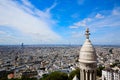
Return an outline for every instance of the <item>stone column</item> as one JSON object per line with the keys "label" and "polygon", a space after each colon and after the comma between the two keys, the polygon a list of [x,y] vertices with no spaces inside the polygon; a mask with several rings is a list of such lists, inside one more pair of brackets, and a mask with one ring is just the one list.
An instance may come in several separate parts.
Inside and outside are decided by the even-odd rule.
{"label": "stone column", "polygon": [[88,71],[84,71],[86,72],[86,80],[88,80]]}
{"label": "stone column", "polygon": [[97,74],[95,70],[95,72],[95,80],[96,80],[96,76]]}
{"label": "stone column", "polygon": [[83,80],[85,80],[85,70],[83,70]]}
{"label": "stone column", "polygon": [[84,80],[84,70],[82,70],[82,80]]}
{"label": "stone column", "polygon": [[94,80],[92,78],[92,71],[90,71],[90,80]]}
{"label": "stone column", "polygon": [[96,71],[94,69],[93,76],[93,80],[96,80]]}
{"label": "stone column", "polygon": [[81,70],[80,77],[81,80],[83,80],[83,70]]}

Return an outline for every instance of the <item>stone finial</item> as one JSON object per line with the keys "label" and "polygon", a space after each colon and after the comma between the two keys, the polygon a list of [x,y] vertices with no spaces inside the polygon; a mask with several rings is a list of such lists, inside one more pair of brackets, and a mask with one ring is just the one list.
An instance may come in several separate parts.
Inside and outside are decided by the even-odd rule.
{"label": "stone finial", "polygon": [[89,29],[90,28],[87,28],[85,33],[86,37],[86,39],[89,39],[89,34],[90,36]]}

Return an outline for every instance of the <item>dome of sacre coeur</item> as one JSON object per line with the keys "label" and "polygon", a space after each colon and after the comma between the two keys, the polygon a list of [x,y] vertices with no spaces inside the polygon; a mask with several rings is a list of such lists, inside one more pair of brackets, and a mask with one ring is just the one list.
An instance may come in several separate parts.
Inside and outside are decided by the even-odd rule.
{"label": "dome of sacre coeur", "polygon": [[96,52],[90,40],[89,39],[89,34],[90,36],[89,29],[88,30],[87,28],[86,32],[85,36],[86,34],[86,39],[82,47],[81,47],[79,59],[80,62],[89,63],[96,63],[96,53],[94,52]]}

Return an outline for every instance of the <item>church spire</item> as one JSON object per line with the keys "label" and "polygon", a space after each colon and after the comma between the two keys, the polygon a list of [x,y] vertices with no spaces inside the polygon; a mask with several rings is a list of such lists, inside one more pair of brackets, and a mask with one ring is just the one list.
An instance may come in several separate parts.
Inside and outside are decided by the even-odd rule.
{"label": "church spire", "polygon": [[96,72],[97,64],[96,61],[97,63],[96,57],[97,59],[96,54],[96,52],[94,47],[89,39],[89,34],[90,36],[89,29],[88,27],[85,32],[86,38],[86,39],[83,45],[80,50],[79,59],[80,67],[79,65],[80,69],[80,80],[96,80]]}
{"label": "church spire", "polygon": [[85,36],[86,34],[86,39],[89,39],[89,34],[90,36],[89,29],[88,27],[86,30]]}

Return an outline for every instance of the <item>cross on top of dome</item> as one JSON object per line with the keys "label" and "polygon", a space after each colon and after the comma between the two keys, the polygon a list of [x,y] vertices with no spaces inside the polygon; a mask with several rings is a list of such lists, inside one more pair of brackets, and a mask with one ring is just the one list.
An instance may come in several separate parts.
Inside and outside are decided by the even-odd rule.
{"label": "cross on top of dome", "polygon": [[85,36],[86,34],[86,39],[89,39],[89,34],[90,36],[89,29],[88,27],[86,30]]}

